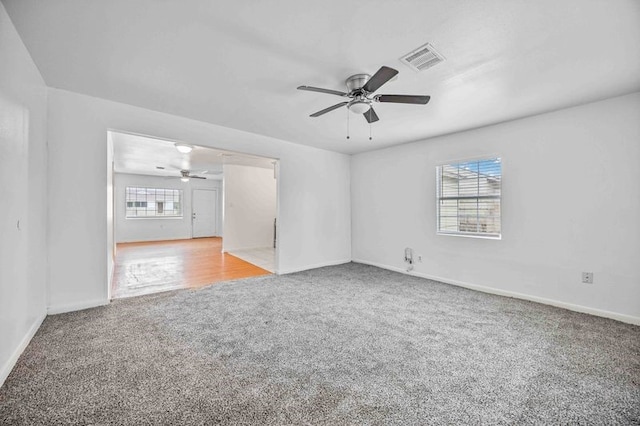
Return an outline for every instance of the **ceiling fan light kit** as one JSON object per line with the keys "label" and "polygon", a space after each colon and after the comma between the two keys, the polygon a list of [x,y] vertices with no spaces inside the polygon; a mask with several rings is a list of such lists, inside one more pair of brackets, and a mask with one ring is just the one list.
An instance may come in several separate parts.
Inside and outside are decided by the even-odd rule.
{"label": "ceiling fan light kit", "polygon": [[356,100],[349,102],[347,106],[349,110],[350,111],[356,114],[363,114],[368,111],[369,111],[371,107],[370,103],[364,100]]}
{"label": "ceiling fan light kit", "polygon": [[373,102],[388,103],[398,103],[426,105],[429,101],[431,96],[421,95],[389,95],[383,94],[373,95],[379,88],[397,75],[398,71],[389,67],[383,66],[372,76],[365,74],[355,74],[346,79],[345,83],[348,91],[346,92],[309,86],[299,86],[297,90],[309,91],[329,94],[343,97],[351,99],[329,107],[310,115],[310,117],[318,117],[346,105],[348,110],[356,114],[362,114],[369,124],[380,120],[372,106]]}
{"label": "ceiling fan light kit", "polygon": [[193,149],[194,148],[190,145],[182,143],[176,143],[175,146],[177,150],[181,153],[186,154],[190,153]]}

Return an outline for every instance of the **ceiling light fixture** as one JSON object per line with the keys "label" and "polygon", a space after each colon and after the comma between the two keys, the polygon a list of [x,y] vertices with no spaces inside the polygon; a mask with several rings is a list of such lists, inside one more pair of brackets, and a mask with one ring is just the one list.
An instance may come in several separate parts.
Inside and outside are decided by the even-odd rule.
{"label": "ceiling light fixture", "polygon": [[181,153],[186,154],[190,153],[193,149],[194,148],[190,145],[182,143],[176,143],[175,146],[177,150]]}
{"label": "ceiling light fixture", "polygon": [[189,182],[190,178],[189,180],[189,177],[183,177],[182,176],[181,181],[185,183]]}
{"label": "ceiling light fixture", "polygon": [[349,103],[348,106],[349,111],[350,111],[356,114],[363,114],[368,111],[371,107],[370,103],[367,102],[362,100],[354,100]]}

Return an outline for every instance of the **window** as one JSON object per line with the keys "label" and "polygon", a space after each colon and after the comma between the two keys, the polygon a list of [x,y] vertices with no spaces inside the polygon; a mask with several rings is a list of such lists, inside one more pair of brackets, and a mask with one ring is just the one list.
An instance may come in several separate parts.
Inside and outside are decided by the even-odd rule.
{"label": "window", "polygon": [[182,217],[182,190],[176,189],[150,188],[134,187],[126,187],[126,218],[153,217]]}
{"label": "window", "polygon": [[468,161],[437,166],[437,203],[438,207],[437,216],[437,231],[441,234],[477,236],[496,238],[500,238],[501,234],[501,158],[496,158],[482,160]]}

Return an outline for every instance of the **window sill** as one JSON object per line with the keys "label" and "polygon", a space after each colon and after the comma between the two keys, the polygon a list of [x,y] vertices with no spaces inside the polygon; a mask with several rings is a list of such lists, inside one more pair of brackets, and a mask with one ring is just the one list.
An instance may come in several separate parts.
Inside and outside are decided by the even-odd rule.
{"label": "window sill", "polygon": [[139,217],[125,217],[126,220],[155,220],[157,219],[161,220],[182,219],[185,217],[183,216],[141,216]]}
{"label": "window sill", "polygon": [[485,235],[481,234],[461,233],[436,232],[437,235],[446,236],[460,237],[469,238],[483,239],[496,240],[501,240],[501,234],[499,235]]}

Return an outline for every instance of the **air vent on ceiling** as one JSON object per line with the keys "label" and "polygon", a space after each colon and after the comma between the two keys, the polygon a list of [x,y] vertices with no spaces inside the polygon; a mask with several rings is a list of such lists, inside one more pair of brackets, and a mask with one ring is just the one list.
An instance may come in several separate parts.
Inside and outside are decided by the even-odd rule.
{"label": "air vent on ceiling", "polygon": [[432,67],[445,60],[444,56],[435,51],[435,50],[431,44],[427,43],[400,58],[400,61],[416,71],[422,71]]}

